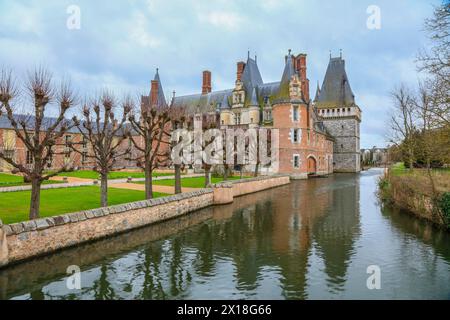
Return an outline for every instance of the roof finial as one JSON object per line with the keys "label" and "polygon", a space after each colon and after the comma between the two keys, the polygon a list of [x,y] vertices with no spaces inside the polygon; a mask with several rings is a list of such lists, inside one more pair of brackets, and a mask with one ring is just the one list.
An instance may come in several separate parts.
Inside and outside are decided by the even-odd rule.
{"label": "roof finial", "polygon": [[176,91],[174,89],[172,93],[173,93],[173,98],[175,98]]}
{"label": "roof finial", "polygon": [[288,49],[288,54],[290,57],[291,53],[291,49]]}
{"label": "roof finial", "polygon": [[329,55],[331,61],[332,56],[332,52],[333,51],[329,50]]}
{"label": "roof finial", "polygon": [[248,60],[250,57],[250,50],[248,50]]}
{"label": "roof finial", "polygon": [[257,56],[255,52],[255,63],[257,63]]}
{"label": "roof finial", "polygon": [[156,74],[158,74],[159,68],[157,66],[156,70]]}
{"label": "roof finial", "polygon": [[340,49],[340,57],[342,60],[342,49]]}

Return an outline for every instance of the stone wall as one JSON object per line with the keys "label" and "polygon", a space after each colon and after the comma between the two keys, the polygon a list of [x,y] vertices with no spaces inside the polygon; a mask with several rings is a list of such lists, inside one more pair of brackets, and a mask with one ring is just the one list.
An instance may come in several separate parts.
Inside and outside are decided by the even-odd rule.
{"label": "stone wall", "polygon": [[334,118],[326,118],[323,122],[328,132],[332,135],[335,140],[334,144],[333,159],[335,172],[360,172],[360,122],[355,118],[342,118],[336,117]]}
{"label": "stone wall", "polygon": [[3,238],[0,244],[0,257],[4,257],[0,262],[0,266],[12,263],[33,257],[43,255],[57,250],[120,233],[154,223],[170,219],[209,206],[213,204],[213,193],[211,189],[201,189],[197,191],[137,202],[56,216],[2,226]]}
{"label": "stone wall", "polygon": [[238,180],[216,184],[212,189],[201,189],[197,191],[170,196],[84,211],[12,224],[3,226],[0,219],[0,267],[35,257],[45,255],[58,250],[121,233],[148,225],[178,217],[191,212],[216,204],[224,204],[233,202],[233,198],[239,196],[287,184],[289,183],[289,176],[272,176]]}

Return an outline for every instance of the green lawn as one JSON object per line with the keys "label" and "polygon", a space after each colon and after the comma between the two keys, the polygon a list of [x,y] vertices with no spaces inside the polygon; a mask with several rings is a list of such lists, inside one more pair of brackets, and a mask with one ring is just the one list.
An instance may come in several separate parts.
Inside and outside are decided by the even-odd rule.
{"label": "green lawn", "polygon": [[[40,216],[45,217],[91,209],[98,208],[100,203],[100,188],[97,186],[85,186],[79,187],[44,190],[41,191],[41,211]],[[21,191],[17,192],[0,193],[0,219],[2,219],[3,223],[8,224],[28,220],[28,216],[30,196],[30,191]],[[109,188],[108,191],[109,201],[109,205],[113,205],[143,200],[145,199],[145,195],[143,191]],[[160,197],[166,194],[154,193],[154,197]]]}
{"label": "green lawn", "polygon": [[[183,178],[181,179],[182,185],[182,187],[189,188],[204,188],[205,186],[205,177],[193,177],[191,178]],[[168,179],[166,180],[157,180],[153,181],[154,186],[155,185],[174,186],[176,180],[172,179]],[[217,183],[223,181],[223,178],[219,177],[212,177],[211,182],[213,183]],[[227,178],[230,180],[237,180],[241,178],[238,176],[234,176]],[[138,183],[142,184],[145,182],[139,182]],[[242,177],[245,178],[249,178],[247,177]]]}
{"label": "green lawn", "polygon": [[[409,175],[423,175],[427,172],[425,168],[415,168],[412,170],[408,169],[403,162],[397,162],[391,166],[391,172],[396,176],[408,174]],[[432,170],[433,174],[440,175],[446,175],[450,174],[450,168],[435,168],[433,169]]]}
{"label": "green lawn", "polygon": [[[78,170],[80,171],[64,172],[59,174],[59,176],[75,177],[79,178],[92,179],[98,179],[99,175],[97,172],[90,170]],[[145,176],[143,172],[135,172],[117,171],[113,171],[108,175],[109,179],[125,179],[129,177],[136,178],[144,178]],[[153,173],[153,177],[162,176],[166,176],[173,175],[173,173]]]}
{"label": "green lawn", "polygon": [[[7,187],[18,186],[29,185],[29,183],[24,183],[23,178],[22,176],[9,174],[1,173],[0,174],[0,187]],[[55,181],[44,181],[43,184],[48,184],[61,183],[63,182]]]}

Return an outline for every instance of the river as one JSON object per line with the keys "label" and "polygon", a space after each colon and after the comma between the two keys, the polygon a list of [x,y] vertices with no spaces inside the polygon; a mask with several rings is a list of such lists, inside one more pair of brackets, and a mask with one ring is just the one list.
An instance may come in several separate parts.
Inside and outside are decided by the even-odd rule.
{"label": "river", "polygon": [[[0,299],[450,299],[450,234],[405,213],[385,207],[376,199],[377,179],[383,170],[373,169],[359,174],[336,174],[331,177],[297,181],[285,186],[237,198],[232,204],[207,208],[181,218],[147,227],[111,238],[84,245],[0,270]],[[69,265],[80,266],[81,289],[67,289],[67,271]],[[379,270],[379,289],[368,289],[369,267]]]}

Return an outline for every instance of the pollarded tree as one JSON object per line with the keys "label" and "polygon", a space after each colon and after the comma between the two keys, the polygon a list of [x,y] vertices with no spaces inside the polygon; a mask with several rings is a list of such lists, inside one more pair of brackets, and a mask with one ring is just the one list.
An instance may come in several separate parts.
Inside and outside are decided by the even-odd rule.
{"label": "pollarded tree", "polygon": [[122,103],[122,114],[120,120],[115,117],[114,110],[118,104],[116,99],[109,92],[104,92],[100,98],[84,105],[82,119],[76,123],[79,131],[90,146],[90,150],[87,152],[82,148],[79,147],[81,143],[71,143],[71,147],[74,151],[83,155],[93,166],[93,170],[99,174],[101,179],[101,206],[105,208],[108,204],[108,174],[112,171],[116,169],[116,165],[120,159],[125,157],[130,151],[129,146],[124,146],[124,142],[128,139],[128,127],[126,124],[128,116],[131,110],[127,100]]}
{"label": "pollarded tree", "polygon": [[[181,137],[173,135],[178,131],[175,130],[182,129],[188,126],[186,119],[186,106],[178,106],[176,107],[172,105],[169,109],[169,114],[171,126],[171,139],[170,147],[172,151],[176,144],[180,142]],[[181,158],[181,155],[171,155],[168,162],[174,166],[174,176],[175,180],[174,187],[175,194],[178,194],[182,192],[181,183],[181,171],[184,165],[184,164],[172,158],[173,157]]]}
{"label": "pollarded tree", "polygon": [[[39,219],[41,182],[69,169],[66,163],[50,173],[45,172],[48,163],[53,160],[58,142],[69,131],[76,125],[78,119],[67,120],[65,116],[67,112],[75,103],[75,97],[68,84],[62,84],[59,90],[53,89],[52,76],[48,71],[41,68],[29,75],[28,83],[25,90],[16,87],[11,72],[1,71],[0,80],[0,116],[6,117],[16,136],[25,146],[30,164],[25,164],[0,148],[0,158],[14,168],[13,172],[22,174],[26,180],[31,182],[31,193],[29,219]],[[32,115],[21,115],[15,114],[15,101],[19,98],[23,98],[25,91],[30,95],[33,108]],[[57,102],[59,108],[57,117],[49,118],[45,116],[45,111],[52,102]]]}
{"label": "pollarded tree", "polygon": [[[129,131],[129,137],[139,154],[138,157],[131,160],[136,160],[138,165],[143,168],[145,175],[145,191],[146,199],[153,198],[152,177],[153,170],[166,161],[168,153],[163,150],[167,149],[169,132],[168,131],[170,123],[168,108],[163,106],[151,108],[149,103],[141,106],[140,118],[136,118],[134,113],[130,113],[129,120],[133,134]],[[124,107],[134,110],[134,105],[130,98]]]}

